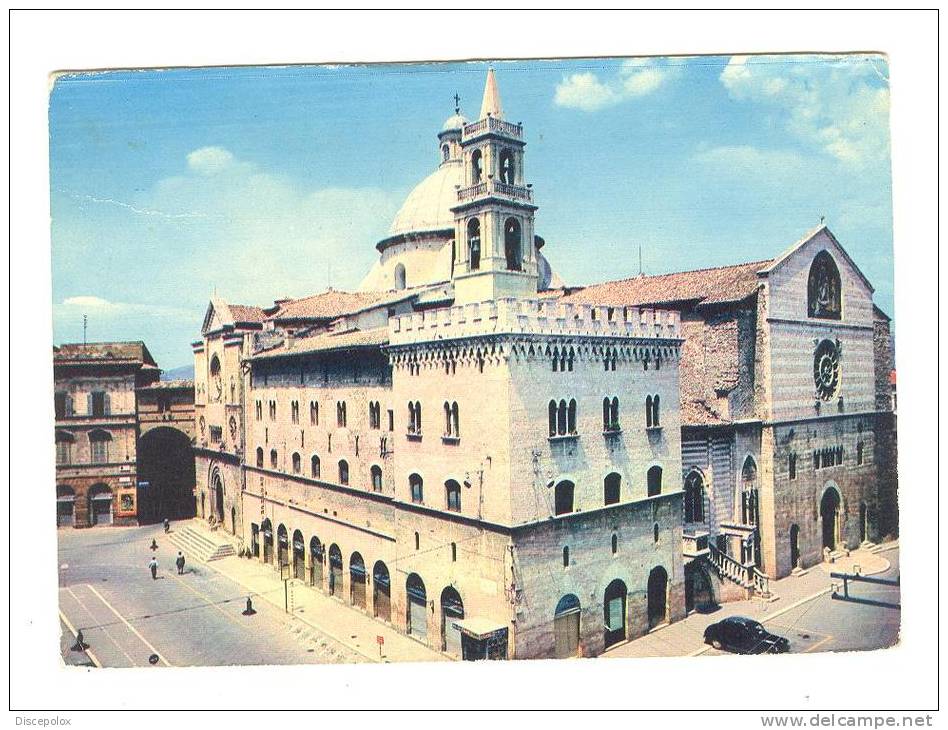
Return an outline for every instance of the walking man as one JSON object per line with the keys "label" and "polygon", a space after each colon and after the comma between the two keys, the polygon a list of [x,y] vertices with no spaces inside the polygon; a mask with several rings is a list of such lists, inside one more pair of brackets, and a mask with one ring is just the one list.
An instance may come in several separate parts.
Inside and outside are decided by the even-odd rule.
{"label": "walking man", "polygon": [[182,575],[184,571],[185,559],[182,552],[179,551],[176,559],[176,563],[178,574]]}
{"label": "walking man", "polygon": [[153,580],[157,579],[158,563],[156,557],[153,556],[151,560],[148,565],[149,565],[150,570]]}
{"label": "walking man", "polygon": [[163,527],[166,534],[170,532],[170,523],[168,518],[164,518],[163,523]]}

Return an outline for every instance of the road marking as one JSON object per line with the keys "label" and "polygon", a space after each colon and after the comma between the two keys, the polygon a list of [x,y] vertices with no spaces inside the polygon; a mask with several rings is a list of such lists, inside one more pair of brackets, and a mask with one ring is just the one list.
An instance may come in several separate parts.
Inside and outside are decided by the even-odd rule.
{"label": "road marking", "polygon": [[[135,661],[125,650],[121,645],[111,634],[108,630],[105,625],[99,625],[94,628],[100,629],[108,640],[112,642],[119,651],[126,657],[134,668],[139,666]],[[99,623],[92,611],[81,600],[70,587],[65,589],[73,598],[76,602],[89,616],[94,623]]]}
{"label": "road marking", "polygon": [[151,643],[150,643],[122,616],[92,585],[86,584],[86,587],[90,590],[121,620],[123,624],[139,638],[153,653],[159,657],[159,661],[168,667],[172,666]]}
{"label": "road marking", "polygon": [[[76,639],[78,642],[78,632],[61,609],[59,611],[59,615],[61,619],[66,626]],[[102,664],[93,653],[90,649],[86,648],[84,652],[90,659],[97,668],[102,668]]]}
{"label": "road marking", "polygon": [[818,642],[807,648],[803,653],[808,653],[814,651],[818,647],[828,642],[834,638],[832,635],[828,635]]}
{"label": "road marking", "polygon": [[176,575],[172,574],[172,577],[181,585],[204,600],[207,605],[214,608],[231,621],[242,628],[247,628],[248,624],[240,621],[220,607],[217,603],[213,601],[207,596],[189,585]]}

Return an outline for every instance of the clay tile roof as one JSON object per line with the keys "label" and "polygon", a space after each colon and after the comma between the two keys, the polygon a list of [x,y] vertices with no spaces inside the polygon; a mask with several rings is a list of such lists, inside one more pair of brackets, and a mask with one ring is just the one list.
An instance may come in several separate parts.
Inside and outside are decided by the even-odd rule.
{"label": "clay tile roof", "polygon": [[759,286],[758,272],[772,262],[768,260],[691,271],[636,277],[593,285],[564,296],[563,301],[573,303],[584,303],[610,306],[654,306],[688,302],[699,304],[709,304],[741,301],[754,293]]}
{"label": "clay tile roof", "polygon": [[387,327],[368,330],[349,330],[344,332],[330,333],[322,333],[312,336],[292,339],[289,347],[281,346],[257,354],[251,359],[258,360],[348,349],[368,347],[379,347],[387,344],[389,340]]}
{"label": "clay tile roof", "polygon": [[278,303],[274,310],[269,310],[269,319],[276,321],[308,319],[330,319],[388,301],[395,301],[405,298],[406,292],[352,292],[328,290],[319,294],[295,300],[288,300]]}
{"label": "clay tile roof", "polygon": [[232,304],[227,304],[235,323],[261,323],[266,319],[266,315],[262,308],[250,305]]}
{"label": "clay tile roof", "polygon": [[54,348],[54,361],[62,362],[75,361],[120,361],[136,363],[146,366],[155,366],[155,363],[143,341],[126,341],[122,342],[66,343]]}

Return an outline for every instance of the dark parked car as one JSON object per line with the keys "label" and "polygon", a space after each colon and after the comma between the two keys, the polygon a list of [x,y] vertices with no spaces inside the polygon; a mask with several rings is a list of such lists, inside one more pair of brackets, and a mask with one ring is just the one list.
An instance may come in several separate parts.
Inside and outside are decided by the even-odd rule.
{"label": "dark parked car", "polygon": [[704,633],[704,642],[710,644],[716,649],[724,649],[742,654],[784,653],[789,651],[789,643],[788,639],[778,636],[767,631],[760,622],[741,616],[731,616],[707,627]]}

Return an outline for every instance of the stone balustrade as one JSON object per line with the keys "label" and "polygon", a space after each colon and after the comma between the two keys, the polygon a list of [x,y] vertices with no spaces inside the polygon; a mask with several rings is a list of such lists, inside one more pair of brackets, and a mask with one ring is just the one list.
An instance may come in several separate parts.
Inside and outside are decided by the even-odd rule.
{"label": "stone balustrade", "polygon": [[523,131],[522,125],[513,123],[500,119],[492,117],[487,117],[471,123],[464,126],[462,132],[462,139],[466,140],[476,136],[490,132],[497,132],[518,139],[522,139]]}
{"label": "stone balustrade", "polygon": [[678,339],[680,335],[680,316],[678,311],[628,307],[611,307],[564,303],[553,301],[504,298],[501,299],[418,312],[389,319],[389,341],[391,345],[437,340],[454,339],[489,334],[532,334],[647,339]]}
{"label": "stone balustrade", "polygon": [[497,196],[530,203],[533,199],[532,190],[523,186],[513,185],[492,179],[488,179],[471,186],[457,190],[457,197],[459,202],[464,202],[482,197]]}

